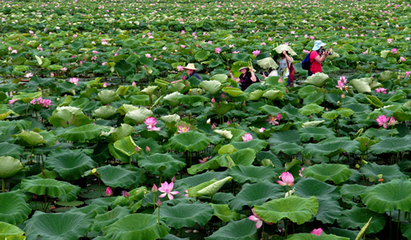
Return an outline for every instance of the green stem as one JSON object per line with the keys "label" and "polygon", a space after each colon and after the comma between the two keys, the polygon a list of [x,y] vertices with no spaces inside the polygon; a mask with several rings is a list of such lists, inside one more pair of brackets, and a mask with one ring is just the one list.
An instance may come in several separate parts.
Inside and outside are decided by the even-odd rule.
{"label": "green stem", "polygon": [[102,193],[101,186],[100,179],[97,177],[99,185],[100,196],[102,197]]}
{"label": "green stem", "polygon": [[5,188],[6,184],[5,179],[2,179],[2,192],[4,193],[5,192]]}
{"label": "green stem", "polygon": [[160,221],[160,206],[158,206],[158,224]]}
{"label": "green stem", "polygon": [[43,212],[46,212],[47,204],[47,195],[44,196],[45,201],[44,205]]}
{"label": "green stem", "polygon": [[284,219],[285,229],[285,240],[287,238],[288,228],[288,223],[287,219]]}
{"label": "green stem", "polygon": [[131,171],[131,164],[132,160],[130,155],[129,160],[129,168]]}

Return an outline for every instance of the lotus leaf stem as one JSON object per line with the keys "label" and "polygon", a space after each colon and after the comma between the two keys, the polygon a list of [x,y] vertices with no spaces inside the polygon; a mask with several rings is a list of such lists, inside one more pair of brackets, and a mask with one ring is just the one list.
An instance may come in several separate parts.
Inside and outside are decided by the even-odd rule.
{"label": "lotus leaf stem", "polygon": [[2,180],[2,192],[4,193],[5,192],[5,188],[6,184],[4,177]]}
{"label": "lotus leaf stem", "polygon": [[398,212],[398,216],[397,229],[397,240],[399,239],[400,232],[400,228],[401,216],[401,211],[399,208]]}

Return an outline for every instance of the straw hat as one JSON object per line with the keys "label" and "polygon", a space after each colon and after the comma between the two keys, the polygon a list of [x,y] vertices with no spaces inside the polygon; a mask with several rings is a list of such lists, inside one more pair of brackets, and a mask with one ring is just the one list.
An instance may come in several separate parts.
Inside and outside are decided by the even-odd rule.
{"label": "straw hat", "polygon": [[196,71],[199,69],[196,69],[194,64],[193,63],[189,63],[189,65],[188,63],[186,67],[183,68],[185,69],[192,70],[196,70]]}
{"label": "straw hat", "polygon": [[241,72],[242,69],[249,69],[249,67],[241,67],[241,69],[240,67],[238,71]]}

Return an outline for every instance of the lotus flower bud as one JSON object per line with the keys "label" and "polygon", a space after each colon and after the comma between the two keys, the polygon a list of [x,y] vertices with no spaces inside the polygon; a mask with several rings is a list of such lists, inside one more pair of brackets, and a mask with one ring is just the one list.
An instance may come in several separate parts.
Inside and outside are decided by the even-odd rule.
{"label": "lotus flower bud", "polygon": [[146,146],[146,151],[149,152],[150,152],[151,148],[150,150],[149,146]]}
{"label": "lotus flower bud", "polygon": [[129,198],[130,195],[129,194],[127,191],[124,191],[123,194],[125,198]]}
{"label": "lotus flower bud", "polygon": [[113,192],[110,187],[107,187],[107,188],[105,192],[106,195],[109,196],[113,195]]}
{"label": "lotus flower bud", "polygon": [[161,203],[160,198],[157,202],[157,206],[160,207],[161,205]]}

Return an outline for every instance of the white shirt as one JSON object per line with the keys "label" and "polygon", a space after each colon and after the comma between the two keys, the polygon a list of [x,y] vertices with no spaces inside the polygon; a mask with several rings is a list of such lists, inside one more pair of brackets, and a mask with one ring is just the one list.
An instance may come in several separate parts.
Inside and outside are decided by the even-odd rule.
{"label": "white shirt", "polygon": [[287,59],[285,56],[282,60],[280,57],[280,66],[279,71],[280,75],[284,75],[282,76],[287,77],[289,76],[289,70],[287,65],[287,61],[290,66],[293,61],[292,57],[290,57],[292,61],[290,62],[289,63]]}

